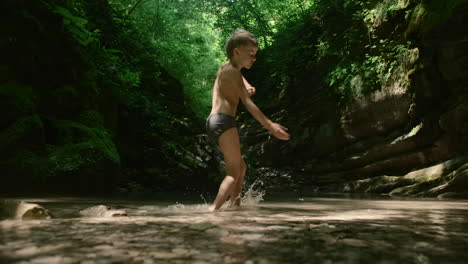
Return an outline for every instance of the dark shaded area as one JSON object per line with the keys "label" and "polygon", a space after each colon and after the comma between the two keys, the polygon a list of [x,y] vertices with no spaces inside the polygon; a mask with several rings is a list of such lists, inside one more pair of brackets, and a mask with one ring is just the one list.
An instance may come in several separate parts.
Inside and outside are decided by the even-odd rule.
{"label": "dark shaded area", "polygon": [[0,187],[1,194],[22,194],[65,193],[69,194],[150,193],[175,190],[184,192],[209,188],[212,181],[207,176],[207,166],[204,159],[210,159],[210,148],[201,140],[193,140],[203,129],[187,106],[180,83],[160,66],[146,39],[131,36],[136,30],[122,19],[122,15],[111,9],[107,1],[3,1],[1,5],[4,14],[1,18],[2,35],[0,46],[3,55],[0,67],[0,109],[2,117],[0,123],[0,169],[2,177]]}

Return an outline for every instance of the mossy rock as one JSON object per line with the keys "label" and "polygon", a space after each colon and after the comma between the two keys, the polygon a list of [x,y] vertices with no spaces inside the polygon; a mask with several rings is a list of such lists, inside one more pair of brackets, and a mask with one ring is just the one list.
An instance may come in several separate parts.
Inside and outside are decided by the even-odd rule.
{"label": "mossy rock", "polygon": [[36,95],[32,87],[16,82],[7,82],[0,85],[0,112],[2,113],[2,117],[0,120],[0,129],[4,128],[10,125],[17,119],[22,116],[34,114]]}
{"label": "mossy rock", "polygon": [[348,183],[344,185],[343,191],[348,192],[353,192],[374,193],[388,193],[397,188],[408,185],[414,183],[414,181],[408,180],[398,176],[380,176],[378,177],[369,178]]}
{"label": "mossy rock", "polygon": [[446,0],[442,1],[438,0],[421,0],[419,4],[410,12],[408,19],[408,27],[405,33],[406,38],[412,35],[420,37],[424,37],[434,28],[442,23],[449,18],[452,13],[460,6],[468,4],[468,0]]}

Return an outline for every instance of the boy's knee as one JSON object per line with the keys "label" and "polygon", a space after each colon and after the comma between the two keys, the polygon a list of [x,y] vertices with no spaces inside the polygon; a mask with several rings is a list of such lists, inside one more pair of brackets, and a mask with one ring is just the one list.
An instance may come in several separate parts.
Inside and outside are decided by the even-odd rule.
{"label": "boy's knee", "polygon": [[236,178],[232,176],[228,176],[227,175],[226,180],[229,185],[235,183],[236,179]]}

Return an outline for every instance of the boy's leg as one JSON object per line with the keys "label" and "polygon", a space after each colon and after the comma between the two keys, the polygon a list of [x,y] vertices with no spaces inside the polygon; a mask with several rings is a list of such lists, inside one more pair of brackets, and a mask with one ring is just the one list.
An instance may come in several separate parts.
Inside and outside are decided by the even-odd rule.
{"label": "boy's leg", "polygon": [[218,210],[227,199],[229,195],[233,196],[232,195],[237,182],[241,175],[241,163],[242,159],[240,151],[240,142],[237,128],[231,128],[227,130],[220,136],[218,141],[219,147],[224,156],[224,159],[226,167],[226,172],[227,174],[221,184],[217,195],[212,205],[209,209],[212,210]]}
{"label": "boy's leg", "polygon": [[241,172],[240,176],[236,182],[234,188],[234,190],[231,197],[231,204],[233,205],[240,206],[241,196],[242,189],[247,167],[244,160],[241,157]]}

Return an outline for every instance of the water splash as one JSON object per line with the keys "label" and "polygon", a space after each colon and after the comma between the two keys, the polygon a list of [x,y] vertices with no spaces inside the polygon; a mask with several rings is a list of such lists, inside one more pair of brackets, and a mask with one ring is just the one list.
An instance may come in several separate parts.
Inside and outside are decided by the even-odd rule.
{"label": "water splash", "polygon": [[204,203],[204,204],[208,204],[208,203],[203,194],[202,192],[200,195],[201,200],[202,199]]}
{"label": "water splash", "polygon": [[205,211],[207,210],[209,206],[207,203],[201,204],[193,204],[187,205],[177,202],[173,205],[170,205],[166,208],[162,210],[168,212],[168,211],[175,212],[180,212],[201,211]]}
{"label": "water splash", "polygon": [[[263,181],[257,179],[253,182],[241,196],[241,209],[243,206],[247,206],[251,207],[256,206],[262,201],[265,194],[265,190],[262,190],[263,185]],[[210,205],[206,200],[202,194],[200,196],[204,203],[202,204],[196,204],[186,205],[178,202],[163,209],[163,211],[168,212],[168,211],[175,212],[188,212],[193,211],[191,212],[202,211],[207,211]],[[229,200],[222,205],[220,209],[221,211],[230,209],[239,207],[233,205]]]}
{"label": "water splash", "polygon": [[262,190],[263,185],[263,181],[257,179],[250,185],[241,198],[241,205],[248,206],[255,206],[262,202],[265,194],[265,190]]}

